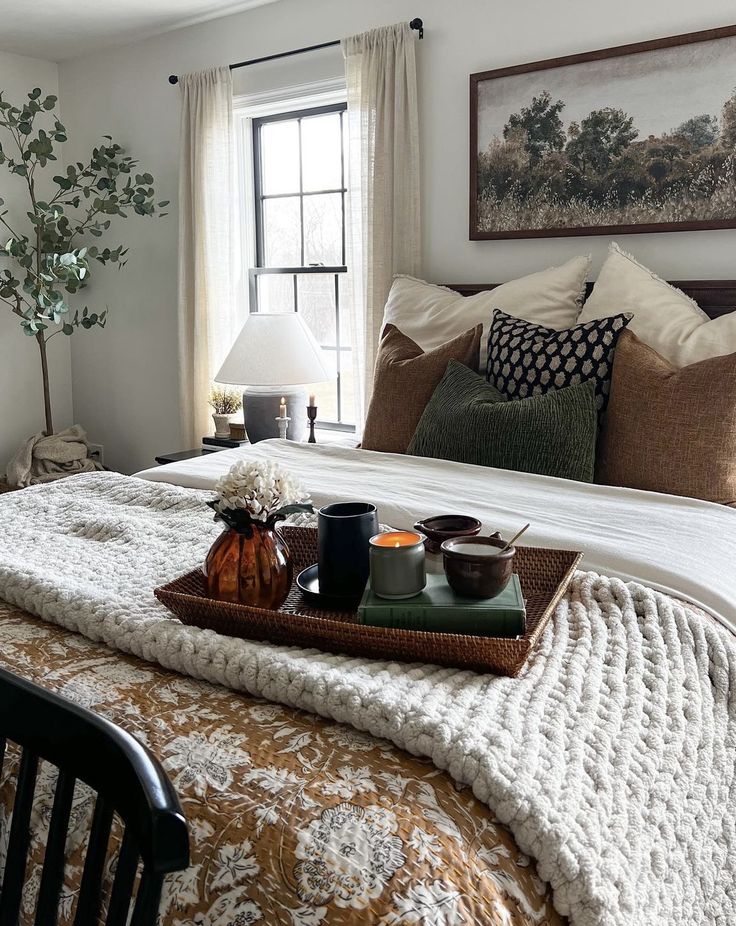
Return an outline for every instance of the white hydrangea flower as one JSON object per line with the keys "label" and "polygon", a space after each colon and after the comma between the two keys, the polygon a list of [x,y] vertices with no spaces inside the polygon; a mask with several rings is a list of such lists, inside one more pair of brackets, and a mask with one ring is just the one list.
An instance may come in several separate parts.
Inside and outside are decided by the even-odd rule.
{"label": "white hydrangea flower", "polygon": [[233,465],[227,474],[217,481],[215,488],[218,497],[215,508],[221,513],[227,510],[245,510],[255,520],[266,521],[269,516],[284,506],[296,504],[310,504],[309,496],[297,479],[277,464],[265,461],[243,460]]}

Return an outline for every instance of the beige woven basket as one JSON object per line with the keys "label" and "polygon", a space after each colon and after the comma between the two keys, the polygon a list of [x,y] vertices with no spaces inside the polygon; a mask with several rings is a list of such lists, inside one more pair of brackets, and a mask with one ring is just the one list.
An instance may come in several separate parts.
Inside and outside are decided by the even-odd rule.
{"label": "beige woven basket", "polygon": [[[207,598],[204,576],[200,570],[195,570],[154,591],[155,596],[184,623],[212,630],[226,635],[385,660],[430,663],[510,676],[518,674],[564,593],[582,557],[580,552],[519,546],[515,560],[515,566],[527,604],[526,634],[518,639],[494,638],[375,627],[359,624],[355,610],[342,612],[321,609],[308,605],[294,581],[287,600],[277,612]],[[284,527],[281,532],[291,551],[295,575],[317,560],[317,530],[310,528]]]}

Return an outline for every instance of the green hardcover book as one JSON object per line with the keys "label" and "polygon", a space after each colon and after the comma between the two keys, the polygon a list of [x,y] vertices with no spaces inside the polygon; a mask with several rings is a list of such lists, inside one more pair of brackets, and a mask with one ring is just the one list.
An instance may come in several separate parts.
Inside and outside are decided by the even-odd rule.
{"label": "green hardcover book", "polygon": [[526,611],[518,576],[514,573],[505,590],[493,599],[475,599],[458,596],[447,583],[444,574],[427,574],[427,585],[421,593],[409,599],[391,601],[374,595],[369,583],[358,608],[358,619],[361,624],[404,629],[512,638],[525,633]]}

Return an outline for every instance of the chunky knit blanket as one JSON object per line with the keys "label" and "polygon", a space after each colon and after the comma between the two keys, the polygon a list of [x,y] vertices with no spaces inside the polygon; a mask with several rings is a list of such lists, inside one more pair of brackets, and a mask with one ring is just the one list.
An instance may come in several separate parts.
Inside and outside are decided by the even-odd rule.
{"label": "chunky knit blanket", "polygon": [[556,908],[576,926],[612,925],[732,924],[736,922],[736,642],[727,631],[681,604],[643,587],[579,572],[529,663],[517,680],[443,668],[356,659],[233,639],[181,625],[153,598],[152,589],[200,563],[219,529],[204,504],[207,493],[110,474],[90,474],[8,495],[0,499],[0,597],[90,638],[164,666],[347,723],[431,760],[474,791],[512,831],[520,848],[536,858],[539,875],[552,885]]}
{"label": "chunky knit blanket", "polygon": [[102,465],[89,455],[90,448],[85,431],[80,426],[76,425],[48,436],[45,432],[40,432],[25,441],[8,464],[6,473],[8,482],[11,486],[25,487],[30,485],[51,482],[71,475],[104,469]]}

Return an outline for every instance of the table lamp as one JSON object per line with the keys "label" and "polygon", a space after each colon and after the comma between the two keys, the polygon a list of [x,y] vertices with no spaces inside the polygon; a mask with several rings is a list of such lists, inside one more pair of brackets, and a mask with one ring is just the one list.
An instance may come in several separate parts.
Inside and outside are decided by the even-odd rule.
{"label": "table lamp", "polygon": [[287,413],[291,420],[287,434],[289,440],[304,441],[307,433],[307,398],[306,385],[331,379],[322,350],[300,315],[294,312],[280,314],[251,313],[215,378],[218,383],[244,385],[243,404],[246,432],[251,443],[279,436],[276,418],[280,416],[281,397],[285,398]]}

